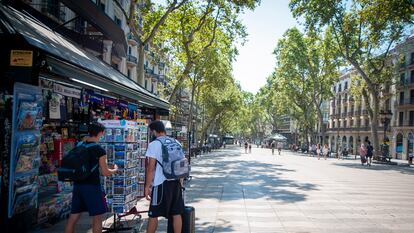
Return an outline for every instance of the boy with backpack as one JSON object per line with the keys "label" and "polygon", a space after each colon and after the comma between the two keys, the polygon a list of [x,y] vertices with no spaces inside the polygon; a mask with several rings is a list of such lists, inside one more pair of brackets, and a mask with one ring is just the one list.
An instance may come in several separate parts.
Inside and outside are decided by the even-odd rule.
{"label": "boy with backpack", "polygon": [[182,215],[184,212],[184,202],[182,194],[182,188],[180,179],[188,176],[189,169],[181,145],[176,140],[166,136],[166,132],[164,124],[160,121],[154,121],[149,125],[149,129],[156,139],[151,142],[148,146],[146,154],[148,160],[146,179],[146,183],[144,193],[146,199],[151,201],[148,214],[149,217],[147,229],[147,233],[155,233],[158,225],[158,217],[172,218],[174,233],[181,233],[182,229]]}
{"label": "boy with backpack", "polygon": [[[81,151],[86,153],[78,156],[85,156],[89,157],[88,161],[88,166],[83,165],[88,168],[84,174],[79,174],[79,179],[72,178],[74,182],[71,214],[65,227],[65,233],[73,233],[75,225],[80,218],[82,212],[89,212],[89,215],[92,216],[92,233],[102,233],[102,228],[103,214],[107,212],[106,205],[105,195],[101,187],[99,170],[101,170],[102,175],[109,176],[116,173],[118,168],[115,164],[113,170],[108,167],[106,155],[106,151],[98,144],[99,140],[104,134],[105,127],[99,123],[91,123],[88,127],[89,136],[67,155],[69,157],[76,158],[76,151]],[[65,157],[62,163],[62,167],[66,164]],[[84,160],[79,159],[78,163],[80,163]]]}

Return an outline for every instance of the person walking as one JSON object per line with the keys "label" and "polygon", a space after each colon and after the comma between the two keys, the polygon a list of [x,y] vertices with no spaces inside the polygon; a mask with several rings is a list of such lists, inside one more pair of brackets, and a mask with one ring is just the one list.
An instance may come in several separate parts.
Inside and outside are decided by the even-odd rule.
{"label": "person walking", "polygon": [[252,151],[252,146],[250,142],[249,145],[249,155]]}
{"label": "person walking", "polygon": [[247,154],[248,146],[249,145],[247,141],[246,140],[244,144],[245,148],[245,154]]}
{"label": "person walking", "polygon": [[278,155],[281,155],[281,151],[283,146],[283,143],[281,142],[279,142],[277,143]]}
{"label": "person walking", "polygon": [[368,139],[367,144],[367,165],[370,166],[371,166],[373,154],[374,149],[373,146],[372,146],[370,141]]}
{"label": "person walking", "polygon": [[89,136],[85,139],[83,143],[90,144],[95,143],[87,148],[88,153],[84,156],[89,156],[90,166],[93,167],[99,167],[99,169],[93,169],[93,170],[89,176],[83,180],[74,182],[73,189],[71,213],[64,230],[65,233],[74,233],[74,229],[76,224],[80,218],[82,212],[88,212],[90,217],[92,215],[92,233],[102,233],[102,228],[103,216],[107,211],[107,206],[105,198],[105,193],[103,192],[101,187],[99,170],[103,176],[110,176],[116,173],[118,168],[115,164],[112,170],[108,166],[106,152],[98,143],[100,138],[104,135],[105,127],[99,123],[91,123],[88,127],[88,132]]}
{"label": "person walking", "polygon": [[323,151],[322,152],[325,160],[327,160],[327,157],[329,153],[329,148],[327,144],[325,144],[323,148]]}
{"label": "person walking", "polygon": [[147,151],[145,156],[148,158],[147,172],[144,193],[146,199],[151,202],[149,208],[148,214],[149,218],[147,228],[147,233],[155,233],[158,226],[158,217],[172,218],[174,233],[181,233],[182,229],[182,215],[184,212],[184,203],[182,193],[182,188],[180,180],[168,180],[165,178],[161,164],[163,160],[162,156],[163,152],[162,141],[169,140],[176,140],[166,136],[166,132],[164,124],[160,121],[153,121],[149,126],[149,131],[157,138],[148,145]]}
{"label": "person walking", "polygon": [[322,149],[320,144],[318,142],[317,147],[317,152],[316,150],[317,155],[319,161],[320,159],[320,154],[322,153]]}
{"label": "person walking", "polygon": [[274,155],[274,153],[276,146],[276,142],[274,141],[272,141],[271,146],[272,151],[272,155]]}
{"label": "person walking", "polygon": [[360,153],[361,164],[364,165],[367,161],[366,157],[367,155],[367,148],[365,144],[363,143],[361,143],[360,149],[359,153]]}

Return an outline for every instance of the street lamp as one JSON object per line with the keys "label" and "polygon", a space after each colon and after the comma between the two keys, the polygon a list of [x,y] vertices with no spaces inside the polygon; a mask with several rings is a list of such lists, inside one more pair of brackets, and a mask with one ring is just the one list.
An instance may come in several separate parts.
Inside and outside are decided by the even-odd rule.
{"label": "street lamp", "polygon": [[385,159],[389,158],[389,140],[387,136],[386,137],[386,132],[389,126],[390,122],[392,118],[392,112],[389,110],[383,110],[379,112],[381,120],[381,121],[383,124],[384,128],[384,132],[383,143],[381,147],[382,154],[381,158],[383,159],[381,160],[387,160]]}

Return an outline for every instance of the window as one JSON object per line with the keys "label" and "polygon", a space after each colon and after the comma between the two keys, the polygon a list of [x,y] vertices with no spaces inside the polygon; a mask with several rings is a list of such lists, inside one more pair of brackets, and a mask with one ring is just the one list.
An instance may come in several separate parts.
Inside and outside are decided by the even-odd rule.
{"label": "window", "polygon": [[347,126],[347,119],[346,121],[345,119],[343,125],[345,129]]}
{"label": "window", "polygon": [[333,87],[333,92],[337,93],[336,92],[336,86]]}
{"label": "window", "polygon": [[348,88],[348,82],[345,82],[344,90],[347,90]]}
{"label": "window", "polygon": [[128,48],[128,54],[131,55],[132,49],[130,45]]}
{"label": "window", "polygon": [[411,70],[410,81],[410,83],[414,83],[414,70]]}
{"label": "window", "polygon": [[118,26],[122,26],[122,20],[116,16],[114,16],[114,21]]}
{"label": "window", "polygon": [[404,92],[400,92],[399,101],[400,99],[400,105],[404,103]]}
{"label": "window", "polygon": [[412,52],[411,55],[410,64],[414,64],[414,52]]}
{"label": "window", "polygon": [[410,104],[414,104],[414,89],[413,89],[411,90],[410,91]]}
{"label": "window", "polygon": [[151,93],[154,93],[154,84],[152,82],[151,89]]}
{"label": "window", "polygon": [[404,120],[404,112],[399,112],[398,124],[399,126],[403,126]]}
{"label": "window", "polygon": [[129,68],[127,71],[127,74],[128,78],[131,78],[131,72]]}
{"label": "window", "polygon": [[409,114],[409,126],[414,126],[414,111],[410,111]]}
{"label": "window", "polygon": [[147,88],[147,82],[148,84],[147,80],[145,80],[144,87],[146,90]]}
{"label": "window", "polygon": [[342,90],[342,85],[340,84],[339,83],[338,92],[341,92]]}
{"label": "window", "polygon": [[105,12],[106,6],[104,2],[103,1],[99,1],[98,5],[101,10]]}
{"label": "window", "polygon": [[401,84],[405,84],[406,83],[405,74],[406,73],[401,73],[400,76],[400,82]]}

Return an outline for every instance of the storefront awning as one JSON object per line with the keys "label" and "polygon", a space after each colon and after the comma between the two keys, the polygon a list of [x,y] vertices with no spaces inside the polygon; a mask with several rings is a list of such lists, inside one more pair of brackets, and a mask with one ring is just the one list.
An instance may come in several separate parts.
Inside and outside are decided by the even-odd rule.
{"label": "storefront awning", "polygon": [[152,94],[127,77],[99,59],[91,54],[81,49],[58,34],[29,15],[18,11],[13,8],[5,6],[0,4],[0,23],[9,33],[22,35],[29,44],[44,51],[49,55],[47,59],[48,65],[52,67],[52,72],[65,76],[75,81],[85,82],[117,94],[135,100],[139,103],[148,107],[158,109],[165,110],[169,110],[169,103]]}

